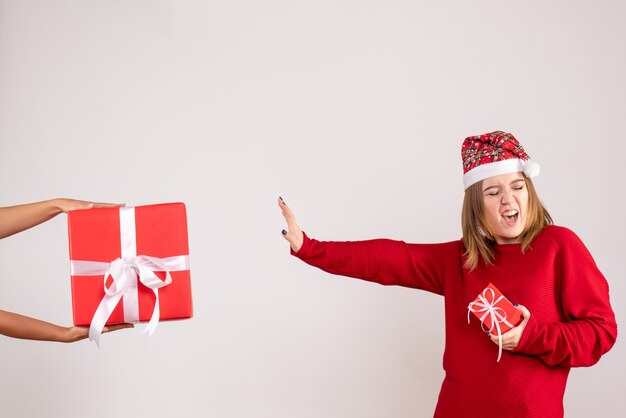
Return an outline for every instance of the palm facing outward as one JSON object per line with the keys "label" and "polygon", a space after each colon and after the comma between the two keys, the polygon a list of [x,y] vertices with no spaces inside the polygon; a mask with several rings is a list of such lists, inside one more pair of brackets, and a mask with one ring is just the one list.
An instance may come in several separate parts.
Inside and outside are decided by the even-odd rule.
{"label": "palm facing outward", "polygon": [[292,211],[285,203],[282,198],[279,197],[278,204],[287,223],[287,230],[282,231],[283,236],[290,244],[291,248],[294,252],[298,252],[302,246],[304,238],[303,237],[303,233],[296,221],[295,216]]}

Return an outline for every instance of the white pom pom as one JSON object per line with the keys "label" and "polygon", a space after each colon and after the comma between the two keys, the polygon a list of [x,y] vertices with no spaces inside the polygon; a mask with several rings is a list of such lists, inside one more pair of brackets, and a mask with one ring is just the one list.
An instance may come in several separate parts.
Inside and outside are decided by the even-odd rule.
{"label": "white pom pom", "polygon": [[529,178],[533,178],[540,174],[540,166],[539,164],[535,162],[530,160],[526,160],[524,163],[523,171],[525,175]]}

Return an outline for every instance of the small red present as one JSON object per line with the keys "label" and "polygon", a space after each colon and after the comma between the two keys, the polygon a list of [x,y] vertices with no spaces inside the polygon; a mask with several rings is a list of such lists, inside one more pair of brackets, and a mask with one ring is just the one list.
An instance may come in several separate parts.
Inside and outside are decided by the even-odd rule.
{"label": "small red present", "polygon": [[189,255],[185,206],[182,202],[134,207],[103,208],[69,211],[68,216],[69,248],[71,263],[71,279],[73,314],[74,325],[90,326],[89,335],[91,340],[99,341],[99,336],[105,324],[150,321],[146,330],[153,333],[160,319],[172,319],[191,318],[193,313],[189,265]]}
{"label": "small red present", "polygon": [[481,326],[484,331],[498,336],[499,342],[498,362],[500,360],[502,348],[502,334],[519,325],[523,320],[522,313],[505,297],[501,293],[491,282],[487,287],[468,306],[468,324],[470,320],[470,312],[474,314],[481,322]]}

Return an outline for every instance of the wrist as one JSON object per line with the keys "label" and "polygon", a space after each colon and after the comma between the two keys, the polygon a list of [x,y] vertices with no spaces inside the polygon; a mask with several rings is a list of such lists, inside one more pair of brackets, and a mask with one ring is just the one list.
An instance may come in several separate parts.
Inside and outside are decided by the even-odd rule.
{"label": "wrist", "polygon": [[59,198],[55,198],[47,201],[48,206],[50,213],[50,215],[55,216],[61,213],[65,212],[64,207],[64,201],[67,199]]}
{"label": "wrist", "polygon": [[78,329],[75,327],[66,327],[64,330],[64,336],[62,340],[62,342],[68,343],[77,341],[81,338],[79,336]]}
{"label": "wrist", "polygon": [[62,326],[55,326],[56,328],[51,339],[51,341],[60,342],[69,342],[70,340],[70,328]]}
{"label": "wrist", "polygon": [[61,326],[57,326],[57,332],[55,332],[55,336],[53,339],[53,341],[65,343],[69,343],[77,341],[81,339],[80,328],[72,326],[70,327]]}

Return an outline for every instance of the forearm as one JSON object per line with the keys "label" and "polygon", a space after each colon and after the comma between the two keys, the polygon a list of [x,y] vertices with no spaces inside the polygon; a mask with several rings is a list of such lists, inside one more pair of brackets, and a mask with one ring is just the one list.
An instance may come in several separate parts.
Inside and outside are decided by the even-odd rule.
{"label": "forearm", "polygon": [[296,253],[292,251],[292,254],[309,264],[330,273],[363,279],[386,285],[397,285],[421,289],[439,294],[443,293],[442,280],[444,268],[449,265],[453,265],[456,243],[432,244],[407,244],[401,241],[396,241],[385,239],[345,242],[319,241],[310,238],[304,234],[304,241],[301,249]]}
{"label": "forearm", "polygon": [[527,325],[517,350],[523,353],[537,356],[545,363],[551,366],[580,367],[594,365],[601,356],[612,348],[617,337],[617,326],[614,313],[610,303],[608,283],[598,268],[589,252],[580,239],[571,230],[561,229],[556,237],[556,242],[559,248],[556,276],[560,290],[557,301],[563,316],[561,322],[553,319],[541,321],[539,316],[533,315]]}
{"label": "forearm", "polygon": [[526,354],[538,356],[543,362],[550,366],[579,367],[590,366],[596,363],[602,355],[611,349],[615,342],[617,334],[617,328],[613,318],[608,314],[606,319],[602,318],[570,321],[566,323],[542,324],[532,318],[524,331],[520,344],[514,351]]}
{"label": "forearm", "polygon": [[56,341],[65,342],[69,341],[69,328],[60,326],[33,318],[18,314],[0,310],[0,334],[15,338],[35,340]]}
{"label": "forearm", "polygon": [[60,199],[52,199],[45,201],[0,208],[0,239],[7,237],[35,226],[44,222],[63,212],[60,205]]}

